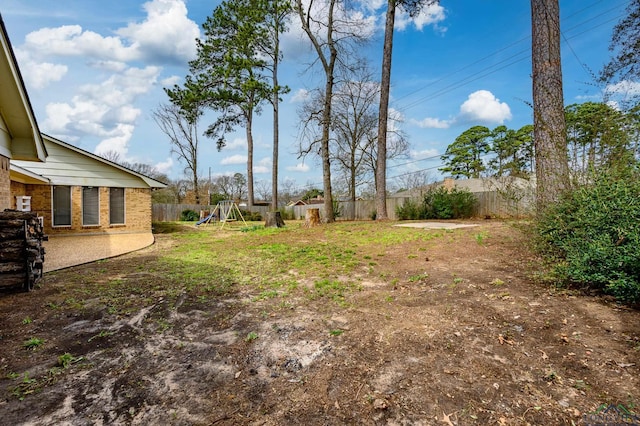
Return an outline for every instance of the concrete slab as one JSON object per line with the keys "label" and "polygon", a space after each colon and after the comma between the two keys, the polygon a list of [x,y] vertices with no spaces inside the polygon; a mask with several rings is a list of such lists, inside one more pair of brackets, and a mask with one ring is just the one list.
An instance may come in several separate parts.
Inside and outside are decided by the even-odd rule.
{"label": "concrete slab", "polygon": [[414,222],[410,223],[404,223],[393,225],[399,227],[404,227],[426,229],[454,229],[474,227],[480,226],[477,224],[462,224],[447,222]]}
{"label": "concrete slab", "polygon": [[141,249],[154,243],[154,235],[150,232],[145,233],[108,234],[94,235],[49,236],[49,241],[43,242],[45,250],[44,272],[46,272],[91,262],[120,255]]}

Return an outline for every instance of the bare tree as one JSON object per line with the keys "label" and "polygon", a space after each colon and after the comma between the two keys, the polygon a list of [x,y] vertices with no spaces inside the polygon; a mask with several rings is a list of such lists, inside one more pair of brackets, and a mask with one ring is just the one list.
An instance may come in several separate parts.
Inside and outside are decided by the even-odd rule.
{"label": "bare tree", "polygon": [[196,204],[200,204],[200,199],[198,175],[198,122],[199,114],[195,113],[192,117],[187,117],[181,108],[174,104],[162,104],[153,113],[154,119],[162,131],[169,139],[171,146],[171,152],[178,156],[178,160],[185,163],[185,173],[190,176],[194,191]]}
{"label": "bare tree", "polygon": [[[392,159],[396,159],[407,158],[409,153],[409,143],[406,134],[401,130],[399,125],[402,121],[401,115],[392,111],[388,115],[387,135],[383,153],[386,154],[385,167],[387,162]],[[376,143],[372,143],[371,149],[364,152],[365,158],[366,169],[370,171],[373,177],[377,195],[380,163],[378,158],[381,154],[379,151],[380,146],[376,138]]]}
{"label": "bare tree", "polygon": [[333,94],[334,90],[336,66],[340,59],[338,53],[350,43],[363,38],[363,33],[357,22],[347,19],[345,11],[345,2],[338,0],[327,0],[322,4],[313,0],[306,0],[306,6],[302,0],[295,0],[294,8],[300,19],[301,24],[313,47],[322,66],[325,78],[324,101],[321,113],[321,129],[320,148],[323,176],[324,200],[325,222],[334,222],[333,201],[331,187],[331,166],[329,145]]}
{"label": "bare tree", "polygon": [[532,26],[533,107],[534,115],[534,134],[537,187],[537,206],[539,211],[555,201],[569,186],[569,175],[566,140],[566,125],[564,111],[560,43],[559,0],[531,0]]}
{"label": "bare tree", "polygon": [[279,183],[280,200],[283,204],[287,204],[292,201],[299,195],[300,191],[297,184],[294,180],[290,179],[286,179]]}
{"label": "bare tree", "polygon": [[332,128],[335,142],[331,150],[332,161],[336,164],[338,169],[346,178],[347,193],[351,201],[355,203],[356,195],[356,188],[360,181],[366,178],[372,170],[366,167],[366,159],[375,148],[376,134],[378,119],[377,103],[379,96],[379,85],[372,80],[372,76],[364,64],[355,68],[354,78],[343,83],[334,95],[333,106]]}
{"label": "bare tree", "polygon": [[429,171],[425,170],[419,170],[419,171],[404,173],[395,177],[394,180],[398,191],[409,190],[424,187],[429,184],[435,181],[434,177]]}
{"label": "bare tree", "polygon": [[[255,182],[255,189],[256,193],[261,200],[264,201],[268,200],[272,195],[272,186],[270,182],[265,180],[260,180]],[[276,210],[278,209],[273,209]]]}

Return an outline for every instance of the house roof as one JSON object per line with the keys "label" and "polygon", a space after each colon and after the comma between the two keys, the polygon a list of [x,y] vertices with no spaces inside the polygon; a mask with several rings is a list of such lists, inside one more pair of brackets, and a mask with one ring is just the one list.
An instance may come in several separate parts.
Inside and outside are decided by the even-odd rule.
{"label": "house roof", "polygon": [[47,153],[43,143],[31,104],[9,38],[2,16],[0,14],[0,42],[1,46],[0,59],[0,154],[13,159],[32,161],[45,161]]}
{"label": "house roof", "polygon": [[451,187],[456,187],[459,189],[466,189],[473,193],[491,192],[508,187],[523,190],[535,186],[535,178],[525,179],[517,177],[506,176],[506,177],[473,178],[465,179],[458,179],[446,178],[445,180],[420,187],[392,194],[391,197],[396,198],[421,197],[430,189],[442,186]]}
{"label": "house roof", "polygon": [[50,184],[50,180],[43,176],[37,174],[31,171],[18,166],[14,164],[10,164],[10,180],[26,184]]}
{"label": "house roof", "polygon": [[166,184],[72,145],[50,136],[43,134],[42,137],[48,154],[46,163],[36,163],[11,160],[11,170],[17,167],[48,179],[51,184],[56,185],[96,186],[111,187],[152,188],[165,188]]}

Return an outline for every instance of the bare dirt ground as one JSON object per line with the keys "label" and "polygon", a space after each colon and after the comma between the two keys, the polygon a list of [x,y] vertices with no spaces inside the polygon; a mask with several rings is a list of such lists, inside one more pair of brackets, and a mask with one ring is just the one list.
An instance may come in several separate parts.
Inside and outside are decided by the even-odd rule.
{"label": "bare dirt ground", "polygon": [[[514,225],[487,220],[479,227],[452,231],[416,250],[415,244],[398,242],[376,256],[374,247],[366,257],[377,273],[367,275],[364,259],[357,291],[348,292],[341,304],[323,297],[309,298],[302,289],[283,297],[256,299],[256,290],[248,286],[234,286],[212,299],[185,292],[169,296],[157,290],[171,279],[170,273],[150,273],[144,269],[179,243],[173,234],[158,235],[156,244],[139,252],[46,275],[40,288],[29,294],[6,291],[0,294],[0,423],[10,425],[151,425],[330,425],[353,424],[378,425],[525,425],[588,424],[588,416],[604,404],[614,404],[633,411],[640,402],[640,312],[603,298],[552,289],[531,277],[540,264],[526,248],[523,234]],[[124,315],[108,308],[95,288],[96,283],[115,278],[130,295],[132,309]],[[305,232],[308,239],[322,238],[323,226]],[[43,341],[28,345],[27,340],[36,336]]]}

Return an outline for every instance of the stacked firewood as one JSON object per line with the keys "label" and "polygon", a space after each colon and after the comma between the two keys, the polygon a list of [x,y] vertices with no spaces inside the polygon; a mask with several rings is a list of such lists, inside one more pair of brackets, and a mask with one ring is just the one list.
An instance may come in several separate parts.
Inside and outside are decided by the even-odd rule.
{"label": "stacked firewood", "polygon": [[26,291],[32,290],[35,284],[43,276],[44,250],[42,243],[48,239],[44,234],[42,225],[35,212],[25,212],[10,210],[6,210],[0,213],[0,286],[20,286]]}

